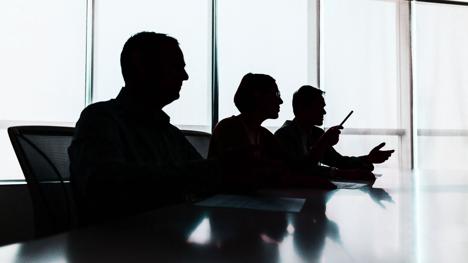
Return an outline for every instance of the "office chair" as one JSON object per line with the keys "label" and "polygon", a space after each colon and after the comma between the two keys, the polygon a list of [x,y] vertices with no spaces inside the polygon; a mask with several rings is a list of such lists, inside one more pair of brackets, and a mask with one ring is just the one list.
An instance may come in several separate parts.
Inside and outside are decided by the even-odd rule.
{"label": "office chair", "polygon": [[41,237],[69,230],[76,222],[75,211],[69,181],[69,159],[67,150],[73,138],[74,128],[64,127],[40,126],[19,126],[8,128],[8,133],[20,165],[25,177],[32,201],[35,226],[35,237]]}
{"label": "office chair", "polygon": [[211,137],[211,134],[205,132],[190,130],[182,130],[183,133],[187,139],[194,147],[200,154],[202,157],[206,159],[208,154],[209,145]]}

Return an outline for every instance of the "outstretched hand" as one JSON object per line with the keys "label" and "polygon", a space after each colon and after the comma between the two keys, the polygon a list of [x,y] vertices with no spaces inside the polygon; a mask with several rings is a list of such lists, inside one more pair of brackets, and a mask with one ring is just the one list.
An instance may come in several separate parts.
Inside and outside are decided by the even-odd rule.
{"label": "outstretched hand", "polygon": [[389,159],[389,158],[392,154],[395,151],[393,150],[381,150],[385,145],[385,143],[383,142],[372,149],[368,155],[368,158],[369,162],[374,163],[382,163]]}

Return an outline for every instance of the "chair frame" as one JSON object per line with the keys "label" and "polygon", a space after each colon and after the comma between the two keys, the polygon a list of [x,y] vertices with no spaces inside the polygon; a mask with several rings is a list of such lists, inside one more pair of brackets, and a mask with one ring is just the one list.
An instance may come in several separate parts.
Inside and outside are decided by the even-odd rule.
{"label": "chair frame", "polygon": [[[39,153],[50,166],[54,172],[58,180],[49,182],[56,182],[60,183],[65,198],[68,220],[67,224],[71,227],[74,223],[72,219],[72,205],[71,194],[69,194],[65,186],[65,182],[70,182],[62,176],[56,166],[52,162],[49,157],[30,140],[24,135],[41,135],[64,136],[68,136],[72,137],[74,133],[74,128],[70,127],[48,126],[16,126],[8,128],[8,134],[21,168],[25,177],[32,201],[36,227],[35,232],[37,237],[41,237],[47,234],[38,230],[41,223],[39,207],[44,207],[49,218],[55,221],[58,221],[53,215],[52,210],[46,200],[45,195],[39,185],[41,182],[35,175],[34,171],[27,159],[23,148],[20,143],[21,139]],[[37,200],[35,197],[38,197],[42,200]]]}
{"label": "chair frame", "polygon": [[[211,138],[212,134],[206,132],[193,130],[181,130],[185,137],[187,138],[189,136],[201,136],[199,137],[205,136]],[[204,158],[206,157],[204,156],[199,152]],[[195,147],[193,148],[196,148],[193,144],[191,145]],[[196,149],[197,151],[199,150],[197,149]]]}
{"label": "chair frame", "polygon": [[184,135],[187,136],[197,136],[201,135],[206,136],[211,136],[211,134],[206,132],[193,130],[181,130]]}

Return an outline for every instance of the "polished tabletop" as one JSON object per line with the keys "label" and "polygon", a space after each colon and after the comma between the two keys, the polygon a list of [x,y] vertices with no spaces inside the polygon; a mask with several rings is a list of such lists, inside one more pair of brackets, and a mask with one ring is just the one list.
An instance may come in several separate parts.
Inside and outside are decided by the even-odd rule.
{"label": "polished tabletop", "polygon": [[415,262],[468,262],[468,172],[441,172],[380,170],[381,175],[371,187],[360,184],[340,184],[346,188],[326,192],[306,189],[265,190],[258,192],[258,198],[273,198],[286,197],[307,199],[299,213],[222,207],[207,207],[189,204],[169,207],[122,220],[41,239],[0,247],[0,262],[218,262]]}

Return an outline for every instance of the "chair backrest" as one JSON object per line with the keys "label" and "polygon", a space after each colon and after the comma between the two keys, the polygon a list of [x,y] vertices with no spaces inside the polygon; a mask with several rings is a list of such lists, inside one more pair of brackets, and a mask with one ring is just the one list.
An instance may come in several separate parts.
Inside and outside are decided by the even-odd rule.
{"label": "chair backrest", "polygon": [[33,205],[36,238],[68,230],[75,224],[75,211],[69,181],[69,159],[67,150],[73,138],[74,128],[66,127],[40,126],[19,126],[8,128],[8,133],[28,185]]}
{"label": "chair backrest", "polygon": [[187,139],[194,147],[200,154],[202,157],[206,159],[208,154],[209,145],[211,137],[211,134],[205,132],[189,130],[182,130],[183,133]]}

